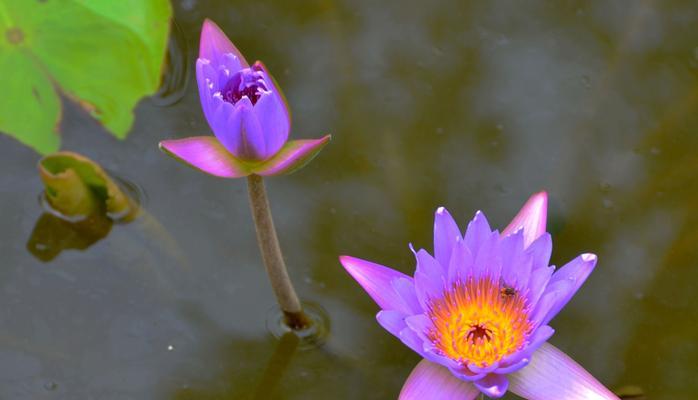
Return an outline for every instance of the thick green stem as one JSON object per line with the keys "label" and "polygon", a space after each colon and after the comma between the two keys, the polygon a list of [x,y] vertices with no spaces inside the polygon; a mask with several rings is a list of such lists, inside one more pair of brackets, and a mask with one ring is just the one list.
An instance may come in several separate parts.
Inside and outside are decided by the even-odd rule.
{"label": "thick green stem", "polygon": [[257,238],[263,261],[275,295],[278,303],[284,313],[287,325],[293,329],[302,329],[310,326],[310,320],[303,311],[297,295],[288,275],[276,233],[264,184],[262,177],[257,175],[249,175],[248,180],[248,188],[250,204],[256,229]]}

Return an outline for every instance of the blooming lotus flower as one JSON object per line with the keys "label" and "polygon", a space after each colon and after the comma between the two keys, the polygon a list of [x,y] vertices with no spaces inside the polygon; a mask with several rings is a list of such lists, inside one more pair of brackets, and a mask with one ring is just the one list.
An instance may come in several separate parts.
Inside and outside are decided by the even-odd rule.
{"label": "blooming lotus flower", "polygon": [[532,196],[511,223],[502,232],[492,231],[483,213],[477,212],[463,235],[449,213],[442,207],[436,211],[434,229],[434,256],[424,250],[414,251],[417,264],[414,278],[378,264],[348,256],[340,256],[341,263],[382,309],[377,315],[377,320],[383,327],[424,358],[411,373],[403,387],[399,398],[404,400],[421,399],[475,399],[481,392],[492,398],[499,398],[509,390],[527,399],[540,400],[567,400],[618,399],[613,394],[565,354],[546,342],[554,331],[548,324],[572,297],[594,268],[597,258],[592,254],[582,254],[558,270],[548,264],[552,249],[551,237],[546,231],[547,194],[542,192]]}
{"label": "blooming lotus flower", "polygon": [[196,64],[196,74],[202,108],[215,137],[207,136],[190,137],[183,139],[162,141],[159,146],[167,153],[191,166],[211,175],[227,178],[237,178],[253,174],[269,176],[291,173],[304,165],[313,158],[330,139],[329,135],[319,139],[287,141],[292,121],[284,96],[265,66],[259,60],[250,66],[243,56],[215,23],[206,19],[201,32],[199,57]]}

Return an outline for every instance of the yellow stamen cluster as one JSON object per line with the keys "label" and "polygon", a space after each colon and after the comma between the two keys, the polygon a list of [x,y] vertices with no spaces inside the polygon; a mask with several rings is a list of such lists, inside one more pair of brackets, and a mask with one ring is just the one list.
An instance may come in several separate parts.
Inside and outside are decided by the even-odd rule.
{"label": "yellow stamen cluster", "polygon": [[490,278],[469,279],[464,282],[459,281],[444,293],[444,297],[431,300],[428,315],[434,323],[434,329],[427,335],[444,356],[468,364],[472,363],[480,367],[486,367],[519,350],[524,344],[532,328],[528,318],[529,314],[526,299],[516,290]]}

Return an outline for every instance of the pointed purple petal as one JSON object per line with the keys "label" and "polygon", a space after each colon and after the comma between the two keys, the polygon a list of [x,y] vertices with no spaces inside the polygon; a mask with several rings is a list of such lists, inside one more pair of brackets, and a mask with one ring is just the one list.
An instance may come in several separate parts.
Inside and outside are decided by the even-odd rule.
{"label": "pointed purple petal", "polygon": [[407,279],[399,278],[392,281],[392,286],[395,291],[400,297],[405,305],[405,309],[409,311],[407,314],[417,314],[423,311],[417,297],[413,279]]}
{"label": "pointed purple petal", "polygon": [[453,250],[448,267],[448,278],[447,282],[449,287],[459,279],[465,279],[469,272],[473,268],[472,265],[474,261],[472,255],[466,246],[464,241],[460,240],[453,246]]}
{"label": "pointed purple petal", "polygon": [[406,327],[399,333],[399,337],[402,342],[409,348],[417,353],[423,357],[425,353],[424,348],[424,343],[422,339],[410,328]]}
{"label": "pointed purple petal", "polygon": [[399,395],[399,400],[470,400],[474,399],[479,395],[479,391],[471,383],[463,381],[453,376],[448,369],[444,367],[426,360],[422,360],[414,369],[407,379]]}
{"label": "pointed purple petal", "polygon": [[531,196],[511,222],[502,232],[502,235],[508,235],[520,229],[524,230],[524,244],[526,247],[529,245],[541,235],[546,232],[547,209],[548,197],[546,192],[542,191]]}
{"label": "pointed purple petal", "polygon": [[405,320],[405,314],[399,311],[389,310],[382,310],[376,314],[376,318],[380,325],[389,332],[395,336],[399,338],[400,336],[400,332],[407,327]]}
{"label": "pointed purple petal", "polygon": [[265,156],[268,157],[277,153],[287,141],[290,128],[290,122],[285,116],[286,114],[280,109],[282,108],[280,104],[271,93],[266,93],[262,95],[254,106],[254,111],[260,124],[261,130],[263,131],[265,140],[267,144]]}
{"label": "pointed purple petal", "polygon": [[[239,112],[241,116],[242,126],[239,146],[233,154],[242,159],[253,161],[260,161],[269,157],[266,151],[266,143],[264,133],[258,118],[253,109],[253,105],[247,96],[243,96],[235,105],[236,114]],[[232,121],[237,121],[237,118]]]}
{"label": "pointed purple petal", "polygon": [[244,67],[250,66],[240,52],[227,37],[223,32],[213,21],[206,19],[203,24],[200,39],[199,58],[207,59],[211,61],[214,65],[218,65],[223,54],[230,53],[236,56]]}
{"label": "pointed purple petal", "polygon": [[[559,294],[558,297],[546,315],[541,321],[541,325],[545,325],[566,305],[581,286],[593,270],[598,259],[595,254],[586,253],[579,256],[561,268],[553,274],[545,291],[552,290],[557,290]],[[554,289],[563,282],[567,284],[562,285],[560,289]]]}
{"label": "pointed purple petal", "polygon": [[304,166],[317,155],[320,151],[329,141],[331,137],[329,134],[319,139],[303,140],[294,140],[286,142],[279,152],[270,159],[255,167],[254,173],[264,176],[273,176],[289,174],[296,171]]}
{"label": "pointed purple petal", "polygon": [[496,233],[493,233],[485,216],[481,211],[477,211],[474,217],[469,223],[464,236],[464,241],[473,258],[472,270],[470,272],[472,276],[477,278],[483,275],[490,267],[490,258],[493,253],[493,247],[497,240]]}
{"label": "pointed purple petal", "polygon": [[405,318],[405,322],[407,326],[411,328],[423,341],[429,341],[427,334],[429,331],[433,330],[433,324],[431,320],[424,314],[416,314]]}
{"label": "pointed purple petal", "polygon": [[414,275],[414,281],[418,300],[423,309],[426,309],[430,299],[442,297],[445,281],[442,267],[439,264],[426,250],[421,249],[416,253],[417,263],[416,271]]}
{"label": "pointed purple petal", "polygon": [[576,400],[602,400],[619,399],[606,388],[582,367],[561,351],[549,343],[545,343],[533,355],[529,365],[509,376],[510,382],[510,391],[524,398],[531,400],[546,400],[553,399]]}
{"label": "pointed purple petal", "polygon": [[507,377],[505,375],[493,374],[489,374],[482,379],[472,383],[484,394],[491,398],[499,398],[503,396],[506,392],[509,384]]}
{"label": "pointed purple petal", "polygon": [[502,267],[501,276],[505,283],[520,290],[528,286],[532,268],[532,259],[531,255],[527,254],[524,249],[524,239],[522,231],[518,231],[511,235],[505,236],[500,239],[500,246]]}
{"label": "pointed purple petal", "polygon": [[488,239],[492,232],[492,231],[485,215],[481,211],[477,211],[475,215],[468,225],[464,237],[465,243],[473,254],[481,247],[484,241]]}
{"label": "pointed purple petal", "polygon": [[435,213],[434,230],[434,254],[439,264],[445,268],[448,267],[450,258],[452,254],[454,245],[463,238],[456,223],[447,210],[443,207],[439,207]]}
{"label": "pointed purple petal", "polygon": [[528,364],[534,352],[554,334],[554,329],[546,325],[538,328],[528,340],[528,343],[525,348],[515,353],[508,356],[501,360],[499,368],[494,372],[501,374],[508,374],[519,370]]}
{"label": "pointed purple petal", "polygon": [[213,116],[213,93],[218,90],[217,81],[215,77],[215,73],[208,60],[199,59],[196,63],[196,75],[200,98],[200,103],[205,116],[210,125],[212,124]]}
{"label": "pointed purple petal", "polygon": [[406,275],[384,266],[364,260],[348,256],[340,256],[340,262],[351,276],[355,279],[382,309],[387,310],[400,310],[404,309],[404,303],[398,293],[394,292],[391,282],[395,279],[412,279]]}
{"label": "pointed purple petal", "polygon": [[550,257],[552,250],[552,240],[550,234],[546,232],[542,235],[525,250],[531,256],[532,266],[532,270],[528,285],[529,290],[527,296],[529,300],[529,304],[534,308],[543,293],[555,268],[549,265]]}
{"label": "pointed purple petal", "polygon": [[266,86],[270,92],[261,97],[255,105],[255,110],[265,132],[269,154],[272,155],[278,151],[287,141],[291,124],[291,115],[285,98],[277,83],[262,62],[258,61],[252,67],[254,70],[262,72]]}
{"label": "pointed purple petal", "polygon": [[242,161],[237,159],[232,155],[212,136],[200,136],[174,140],[164,140],[159,143],[159,147],[167,154],[183,162],[188,165],[211,175],[226,178],[235,178],[247,176],[251,173],[248,166]]}
{"label": "pointed purple petal", "polygon": [[547,317],[552,309],[561,302],[561,300],[570,289],[573,286],[568,282],[563,281],[551,286],[549,285],[544,293],[533,309],[530,320],[534,327],[538,327],[547,323]]}

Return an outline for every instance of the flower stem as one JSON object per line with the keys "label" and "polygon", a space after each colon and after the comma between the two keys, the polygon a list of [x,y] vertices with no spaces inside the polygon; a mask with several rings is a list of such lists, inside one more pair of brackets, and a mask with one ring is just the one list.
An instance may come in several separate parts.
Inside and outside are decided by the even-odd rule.
{"label": "flower stem", "polygon": [[311,324],[310,320],[303,311],[302,307],[288,274],[283,258],[276,233],[264,184],[262,177],[254,174],[248,176],[248,190],[251,209],[256,229],[258,243],[265,267],[278,303],[284,314],[286,324],[292,329],[297,330],[305,328]]}

